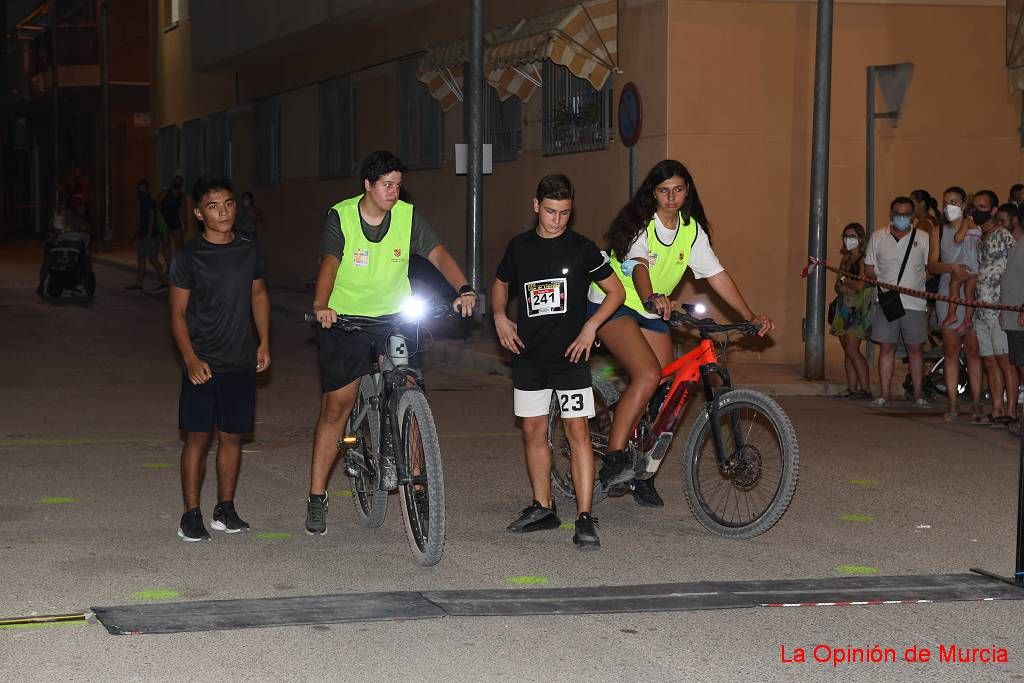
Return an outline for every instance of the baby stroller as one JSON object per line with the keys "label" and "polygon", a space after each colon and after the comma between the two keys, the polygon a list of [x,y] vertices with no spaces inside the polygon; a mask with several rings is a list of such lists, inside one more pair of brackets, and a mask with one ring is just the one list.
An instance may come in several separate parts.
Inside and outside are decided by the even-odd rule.
{"label": "baby stroller", "polygon": [[84,232],[64,232],[55,237],[51,245],[46,252],[44,290],[51,297],[60,297],[64,290],[82,290],[89,298],[95,294],[96,280],[91,264],[91,259],[89,251],[90,235]]}

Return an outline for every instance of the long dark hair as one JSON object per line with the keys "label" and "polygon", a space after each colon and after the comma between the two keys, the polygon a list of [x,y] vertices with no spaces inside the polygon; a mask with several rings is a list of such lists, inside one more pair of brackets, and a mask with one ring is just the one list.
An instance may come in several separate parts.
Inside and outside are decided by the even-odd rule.
{"label": "long dark hair", "polygon": [[936,225],[941,225],[944,220],[939,210],[938,203],[936,199],[930,195],[929,191],[922,189],[917,189],[912,191],[910,196],[915,200],[923,204],[928,215],[933,218]]}
{"label": "long dark hair", "polygon": [[657,208],[655,189],[659,184],[674,177],[682,178],[687,188],[687,195],[681,208],[684,222],[695,219],[706,233],[710,236],[710,224],[701,202],[696,185],[690,172],[681,162],[674,160],[663,160],[655,165],[648,173],[641,185],[628,203],[622,207],[614,219],[605,237],[610,253],[620,260],[624,258],[630,246],[640,232],[644,230],[652,219]]}

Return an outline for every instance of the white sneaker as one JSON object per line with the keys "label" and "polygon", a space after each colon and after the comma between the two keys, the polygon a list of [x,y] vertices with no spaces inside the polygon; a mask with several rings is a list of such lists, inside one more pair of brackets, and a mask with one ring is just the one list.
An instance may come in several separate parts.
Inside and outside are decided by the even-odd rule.
{"label": "white sneaker", "polygon": [[919,398],[914,401],[913,406],[919,409],[930,409],[933,407],[932,403],[927,400],[923,398]]}
{"label": "white sneaker", "polygon": [[881,397],[875,398],[870,404],[872,407],[882,409],[888,407],[889,404],[887,400]]}

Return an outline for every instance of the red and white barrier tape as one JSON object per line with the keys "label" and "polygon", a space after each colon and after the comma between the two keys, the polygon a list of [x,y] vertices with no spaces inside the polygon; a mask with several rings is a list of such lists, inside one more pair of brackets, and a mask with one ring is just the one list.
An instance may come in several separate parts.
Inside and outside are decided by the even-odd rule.
{"label": "red and white barrier tape", "polygon": [[806,278],[809,274],[810,270],[816,267],[821,267],[851,279],[859,280],[889,290],[894,290],[900,293],[919,298],[945,302],[975,308],[983,308],[1019,312],[1024,312],[1024,306],[1015,306],[1007,304],[1002,304],[968,300],[956,297],[912,289],[887,283],[880,282],[875,279],[845,271],[829,265],[823,260],[808,257],[808,266],[801,271],[801,277]]}

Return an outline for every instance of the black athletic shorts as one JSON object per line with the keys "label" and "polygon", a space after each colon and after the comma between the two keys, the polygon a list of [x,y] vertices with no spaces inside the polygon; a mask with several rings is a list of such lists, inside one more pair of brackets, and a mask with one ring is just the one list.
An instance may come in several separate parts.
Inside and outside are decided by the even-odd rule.
{"label": "black athletic shorts", "polygon": [[1024,331],[1018,331],[1010,330],[1006,332],[1008,343],[1008,350],[1010,363],[1018,367],[1024,367]]}
{"label": "black athletic shorts", "polygon": [[179,406],[179,429],[189,432],[212,432],[216,430],[233,434],[246,434],[252,432],[254,427],[256,387],[256,373],[254,369],[213,373],[212,378],[203,384],[193,385],[187,374],[183,374]]}
{"label": "black athletic shorts", "polygon": [[[370,372],[373,360],[374,349],[380,352],[386,349],[386,336],[365,331],[347,332],[341,329],[318,327],[319,360],[321,387],[323,392],[327,393],[344,387]],[[386,327],[381,331],[387,331]]]}

